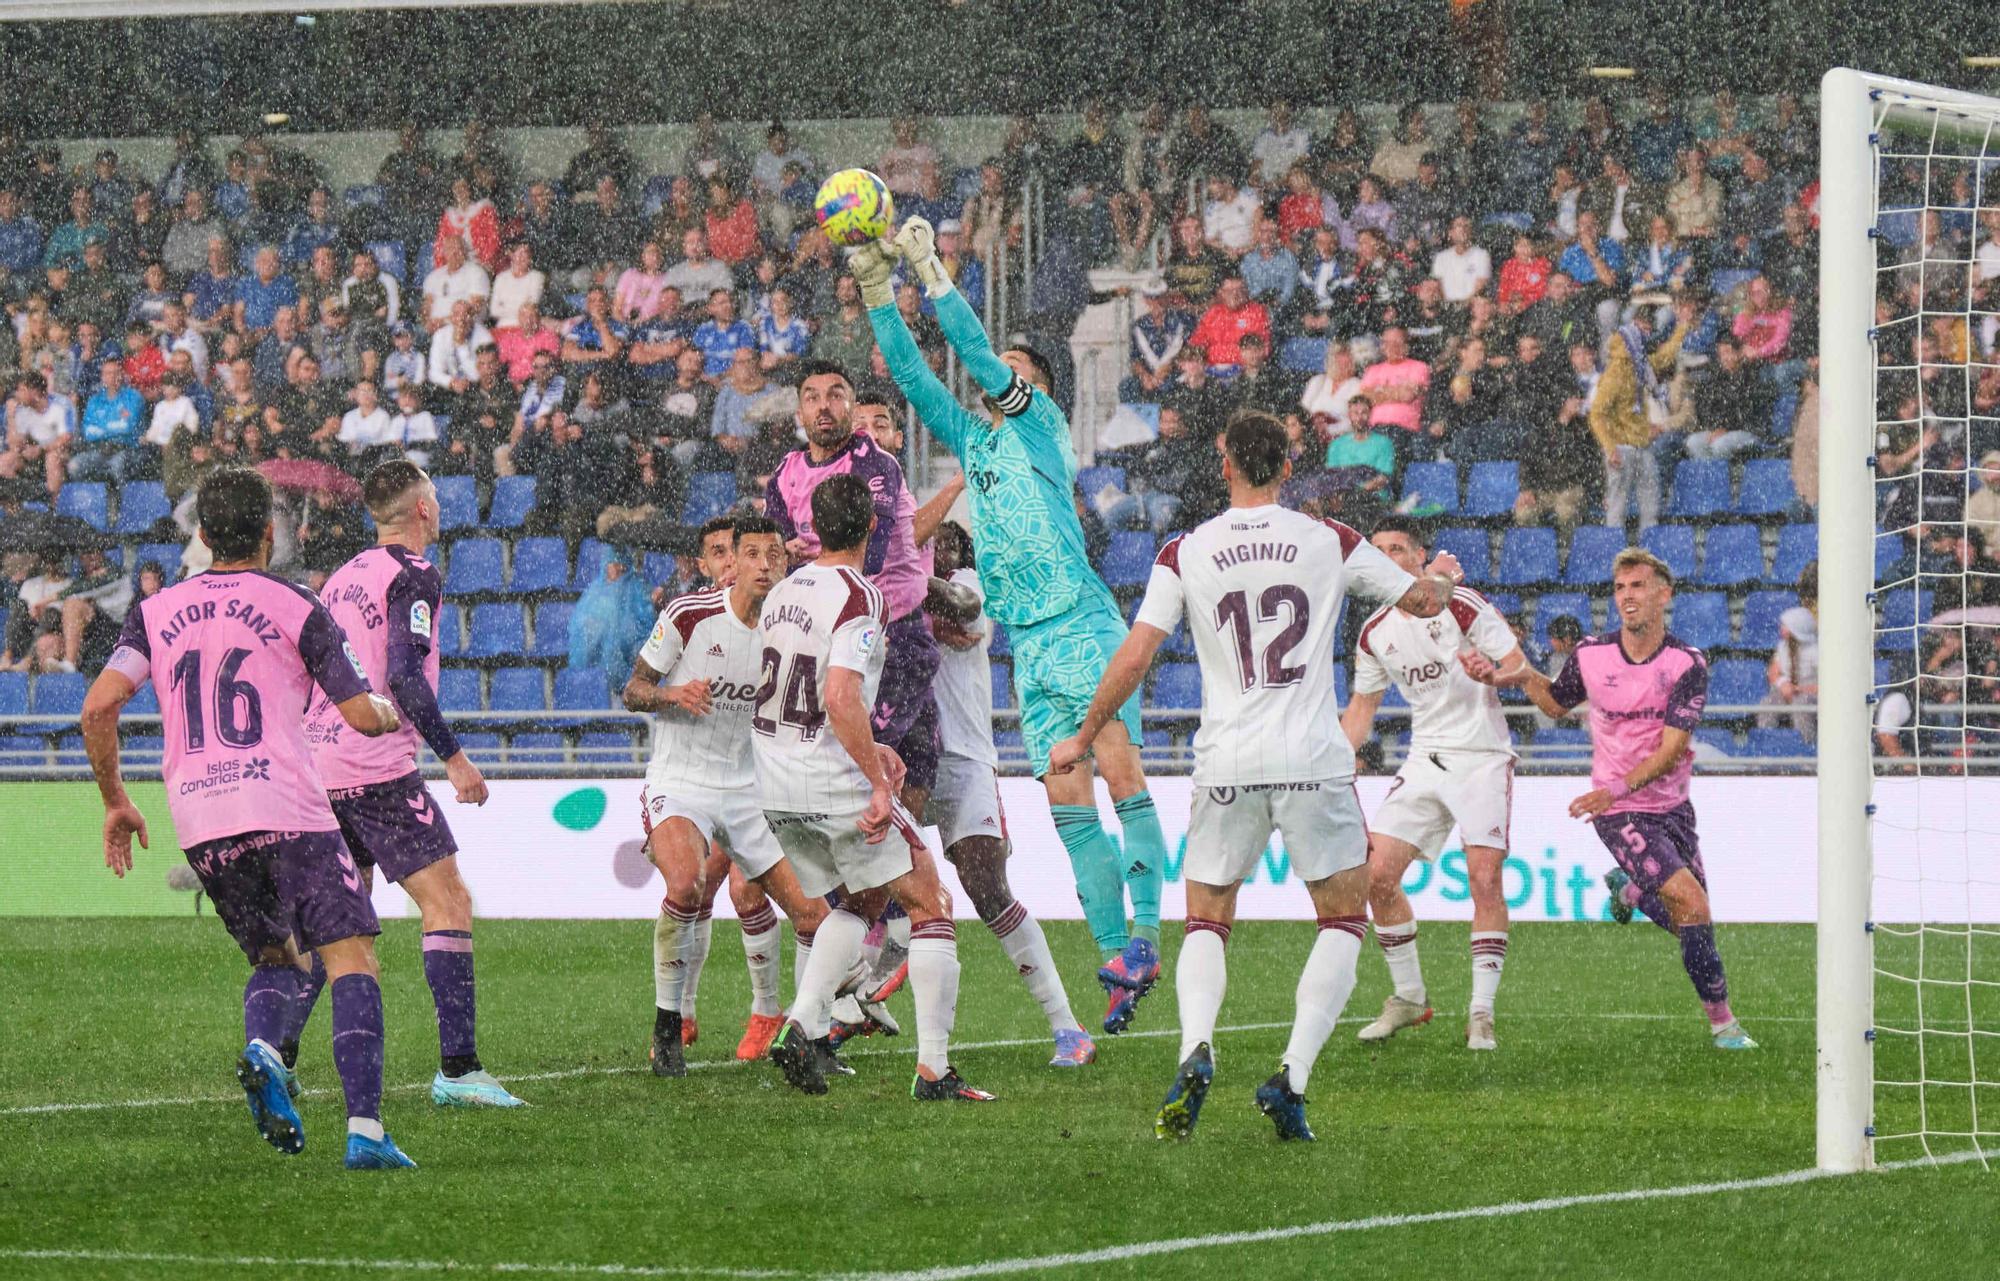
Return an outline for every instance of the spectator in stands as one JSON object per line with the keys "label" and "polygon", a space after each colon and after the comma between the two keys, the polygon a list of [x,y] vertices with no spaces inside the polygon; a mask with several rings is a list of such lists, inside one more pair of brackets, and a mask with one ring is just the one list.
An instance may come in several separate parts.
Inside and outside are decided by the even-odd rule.
{"label": "spectator in stands", "polygon": [[1172,378],[1175,361],[1194,328],[1193,320],[1184,312],[1170,307],[1167,288],[1164,279],[1154,277],[1142,284],[1139,291],[1144,309],[1133,325],[1130,337],[1128,374],[1121,382],[1120,397],[1122,401],[1143,402],[1155,399]]}
{"label": "spectator in stands", "polygon": [[586,292],[583,313],[567,325],[561,350],[561,360],[576,376],[596,367],[614,368],[620,360],[631,336],[629,328],[612,315],[609,289],[602,285],[593,285]]}
{"label": "spectator in stands", "polygon": [[756,329],[760,363],[768,371],[776,371],[804,357],[810,350],[813,335],[809,324],[794,312],[790,291],[779,286],[770,293],[770,310],[759,319]]}
{"label": "spectator in stands", "polygon": [[322,248],[335,248],[340,245],[342,230],[334,216],[331,193],[324,187],[315,186],[308,195],[304,211],[291,221],[283,240],[282,256],[288,264],[304,264],[311,260],[315,252]]}
{"label": "spectator in stands", "polygon": [[188,277],[184,287],[183,299],[196,326],[206,333],[214,333],[233,327],[238,297],[238,278],[233,259],[233,249],[225,237],[210,237],[206,247],[206,263],[203,269]]}
{"label": "spectator in stands", "polygon": [[1759,276],[1749,282],[1746,292],[1746,306],[1736,316],[1730,330],[1742,345],[1744,359],[1765,365],[1774,365],[1787,360],[1794,315],[1791,306],[1775,295],[1767,278]]}
{"label": "spectator in stands", "polygon": [[1270,312],[1263,304],[1251,299],[1242,275],[1231,275],[1222,281],[1214,302],[1203,315],[1189,340],[1191,344],[1205,349],[1212,371],[1233,370],[1240,362],[1238,346],[1246,335],[1256,334],[1265,339],[1267,346],[1271,335]]}
{"label": "spectator in stands", "polygon": [[1489,362],[1485,340],[1473,335],[1459,344],[1453,374],[1447,385],[1447,393],[1425,425],[1425,433],[1436,442],[1434,449],[1458,464],[1501,460],[1516,443],[1512,433],[1494,429],[1502,425],[1502,404],[1507,382],[1504,372]]}
{"label": "spectator in stands", "polygon": [[429,210],[442,204],[446,194],[441,176],[445,165],[442,158],[427,146],[422,129],[415,122],[406,122],[399,127],[396,148],[383,161],[377,172],[376,181],[383,189],[385,202],[390,208],[405,212],[422,210],[427,219]]}
{"label": "spectator in stands", "polygon": [[1619,152],[1606,152],[1597,163],[1598,175],[1586,187],[1582,204],[1597,215],[1606,239],[1629,246],[1639,238],[1642,229],[1663,207],[1658,193],[1636,181]]}
{"label": "spectator in stands", "polygon": [[1545,346],[1566,351],[1576,344],[1585,343],[1595,346],[1599,341],[1593,309],[1576,293],[1573,279],[1565,272],[1557,271],[1548,275],[1545,295],[1526,309],[1520,316],[1520,332],[1531,332],[1541,338]]}
{"label": "spectator in stands", "polygon": [[86,546],[78,552],[79,574],[62,588],[51,607],[42,613],[45,630],[36,642],[41,672],[94,672],[100,669],[115,646],[134,593],[132,577],[110,563],[102,546]]}
{"label": "spectator in stands", "polygon": [[491,280],[484,268],[469,258],[466,243],[460,238],[447,238],[438,243],[439,264],[428,273],[422,286],[425,304],[424,319],[427,330],[433,333],[451,323],[458,303],[463,302],[471,306],[475,316],[485,314],[492,289]]}
{"label": "spectator in stands", "polygon": [[1741,348],[1733,338],[1725,337],[1715,345],[1716,364],[1694,388],[1694,408],[1697,428],[1685,437],[1683,446],[1689,458],[1726,460],[1763,447],[1770,432],[1774,397],[1769,383],[1744,359]]}
{"label": "spectator in stands", "polygon": [[1350,106],[1343,106],[1336,111],[1331,130],[1314,150],[1314,158],[1323,183],[1331,195],[1343,201],[1352,201],[1359,180],[1366,171],[1374,153],[1374,146],[1356,111]]}
{"label": "spectator in stands", "polygon": [[352,256],[351,273],[342,283],[340,297],[356,330],[371,347],[378,349],[387,344],[390,327],[401,320],[400,286],[394,278],[383,274],[373,253],[363,249]]}
{"label": "spectator in stands", "polygon": [[1248,174],[1248,158],[1240,139],[1231,129],[1213,119],[1205,105],[1193,102],[1186,107],[1181,127],[1169,145],[1170,167],[1176,191],[1192,179],[1206,184],[1207,179],[1219,175],[1228,178],[1232,186],[1241,182]]}
{"label": "spectator in stands", "polygon": [[1205,306],[1213,296],[1224,277],[1236,269],[1230,256],[1205,239],[1202,220],[1189,213],[1175,222],[1174,237],[1163,272],[1170,289],[1185,298],[1190,306]]}
{"label": "spectator in stands", "polygon": [[1271,104],[1267,123],[1251,144],[1250,182],[1261,189],[1275,188],[1284,175],[1307,159],[1311,146],[1310,133],[1295,120],[1292,103],[1280,98]]}
{"label": "spectator in stands", "polygon": [[1423,430],[1426,400],[1431,376],[1430,365],[1410,357],[1407,332],[1399,325],[1391,325],[1380,334],[1381,359],[1363,370],[1362,385],[1371,403],[1371,423],[1379,430],[1395,429],[1399,453],[1405,461],[1434,458],[1437,449]]}
{"label": "spectator in stands", "polygon": [[1304,239],[1321,227],[1332,226],[1338,231],[1340,220],[1338,204],[1315,184],[1310,167],[1303,161],[1290,167],[1283,176],[1284,192],[1278,201],[1277,224],[1281,241],[1288,246],[1301,246]]}
{"label": "spectator in stands", "polygon": [[1413,102],[1403,107],[1399,115],[1397,128],[1393,135],[1383,139],[1376,149],[1369,167],[1370,174],[1391,186],[1399,187],[1415,182],[1419,162],[1436,151],[1436,144],[1429,133],[1427,120],[1421,105]]}
{"label": "spectator in stands", "polygon": [[475,320],[479,312],[478,300],[461,298],[452,308],[447,323],[432,335],[426,365],[427,378],[432,386],[456,395],[464,394],[477,377],[477,352],[492,345],[491,334]]}
{"label": "spectator in stands", "polygon": [[[507,444],[520,401],[520,392],[507,380],[496,347],[479,347],[475,357],[476,380],[464,393],[441,401],[451,418],[444,449],[436,460],[443,474],[473,475],[481,489],[489,488],[495,476],[515,474]],[[426,404],[432,403],[437,394],[426,392]]]}
{"label": "spectator in stands", "polygon": [[1374,176],[1363,176],[1359,182],[1356,196],[1345,217],[1345,226],[1347,234],[1358,239],[1363,230],[1377,231],[1387,245],[1398,244],[1400,239],[1397,209],[1386,196],[1380,183]]}
{"label": "spectator in stands", "polygon": [[[1350,397],[1347,403],[1349,430],[1328,441],[1325,460],[1328,479],[1367,496],[1381,495],[1388,489],[1397,468],[1395,446],[1388,437],[1374,429],[1373,402],[1367,394]],[[1352,469],[1366,469],[1358,475]]]}
{"label": "spectator in stands", "polygon": [[695,329],[689,341],[705,356],[704,374],[712,380],[718,380],[730,370],[740,351],[755,348],[755,335],[748,325],[737,317],[734,294],[727,288],[717,288],[708,293],[706,307],[708,318]]}
{"label": "spectator in stands", "polygon": [[1666,212],[1673,222],[1677,236],[1683,239],[1712,239],[1720,228],[1723,200],[1722,187],[1708,177],[1708,155],[1698,143],[1681,152],[1681,176],[1668,190],[1666,197]]}
{"label": "spectator in stands", "polygon": [[584,146],[571,159],[565,171],[564,186],[571,191],[582,191],[592,188],[600,177],[611,176],[621,188],[630,186],[636,171],[636,163],[631,153],[602,118],[594,117],[584,123]]}
{"label": "spectator in stands", "polygon": [[342,417],[335,439],[346,451],[337,460],[349,473],[362,478],[376,465],[393,457],[402,457],[404,442],[394,428],[391,413],[380,402],[379,388],[371,380],[363,379],[353,386],[354,405]]}
{"label": "spectator in stands", "polygon": [[641,562],[635,554],[616,548],[607,553],[601,577],[584,589],[571,612],[569,624],[569,664],[572,669],[597,668],[611,672],[628,672],[654,621],[654,612],[642,575],[634,571]]}
{"label": "spectator in stands", "polygon": [[1441,281],[1425,275],[1416,281],[1412,303],[1399,313],[1399,322],[1407,336],[1410,356],[1427,364],[1435,365],[1445,358],[1447,341],[1459,326],[1464,313],[1455,313],[1445,305]]}
{"label": "spectator in stands", "polygon": [[[1123,266],[1135,267],[1150,245],[1155,215],[1163,205],[1170,205],[1174,197],[1169,149],[1171,144],[1170,113],[1164,101],[1156,98],[1149,103],[1123,153],[1119,172],[1121,189],[1111,196],[1108,209]],[[974,246],[977,253],[979,245],[975,223]],[[974,222],[969,209],[966,221]]]}
{"label": "spectator in stands", "polygon": [[45,241],[42,261],[44,266],[75,265],[81,261],[83,250],[88,243],[104,243],[109,237],[108,227],[94,214],[90,188],[81,184],[72,188],[69,195],[70,220],[54,227]]}
{"label": "spectator in stands", "polygon": [[813,358],[832,361],[846,368],[860,368],[866,365],[874,348],[872,331],[856,285],[851,276],[841,275],[836,282],[837,309],[831,314],[820,318],[820,327],[811,348]]}
{"label": "spectator in stands", "polygon": [[800,173],[809,179],[818,172],[818,163],[806,149],[793,145],[787,128],[781,120],[774,120],[766,131],[765,147],[750,162],[749,177],[755,193],[763,200],[776,200],[785,184],[784,173],[787,166],[796,166]]}
{"label": "spectator in stands", "polygon": [[705,359],[697,347],[684,346],[673,361],[674,378],[660,394],[657,410],[658,445],[669,450],[677,463],[686,469],[699,470],[728,462],[709,436],[717,390],[703,375]]}
{"label": "spectator in stands", "polygon": [[1656,214],[1650,219],[1645,244],[1630,249],[1628,270],[1629,290],[1634,299],[1627,310],[1642,305],[1643,296],[1681,293],[1686,287],[1693,264],[1692,254],[1674,239],[1669,218]]}
{"label": "spectator in stands", "polygon": [[1990,449],[1979,459],[1977,476],[1978,486],[1966,500],[1964,516],[1971,533],[1979,539],[1988,560],[2000,560],[2000,449]]}
{"label": "spectator in stands", "polygon": [[436,228],[432,263],[433,267],[449,265],[442,249],[448,242],[459,241],[469,249],[471,257],[482,269],[489,272],[497,268],[500,258],[500,219],[492,202],[484,193],[475,190],[469,174],[462,174],[451,180],[448,202],[440,215]]}
{"label": "spectator in stands", "polygon": [[500,331],[519,325],[523,305],[534,304],[539,309],[547,287],[547,275],[536,267],[534,250],[526,239],[513,241],[508,250],[508,266],[493,278],[490,313],[494,329]]}
{"label": "spectator in stands", "polygon": [[1606,337],[1617,328],[1623,311],[1627,285],[1624,246],[1601,237],[1597,214],[1587,209],[1577,214],[1576,240],[1564,250],[1558,261],[1558,269],[1577,283],[1581,300],[1593,309],[1600,337]]}
{"label": "spectator in stands", "polygon": [[1667,340],[1649,351],[1654,326],[1650,313],[1643,309],[1619,329],[1609,345],[1609,358],[1593,393],[1589,413],[1590,427],[1606,459],[1605,524],[1615,528],[1624,527],[1629,503],[1636,499],[1640,531],[1658,523],[1661,478],[1652,445],[1656,435],[1654,417],[1663,412],[1663,386],[1659,378],[1672,371],[1695,309],[1690,299],[1676,302],[1677,326]]}
{"label": "spectator in stands", "polygon": [[1431,276],[1441,282],[1444,301],[1456,305],[1466,305],[1475,294],[1484,294],[1492,277],[1492,265],[1489,251],[1473,242],[1473,226],[1471,216],[1460,214],[1450,219],[1447,245],[1434,256],[1431,266]]}
{"label": "spectator in stands", "polygon": [[121,270],[132,271],[160,261],[172,217],[157,208],[155,195],[150,187],[142,186],[133,191],[128,208],[111,221],[111,259]]}
{"label": "spectator in stands", "polygon": [[1400,226],[1407,250],[1418,257],[1428,257],[1444,245],[1452,216],[1461,206],[1462,198],[1449,181],[1438,156],[1430,155],[1418,161],[1416,181],[1399,189],[1396,201]]}
{"label": "spectator in stands", "polygon": [[1693,132],[1676,110],[1664,87],[1655,86],[1647,91],[1647,115],[1630,130],[1635,172],[1642,181],[1658,185],[1672,181],[1679,156],[1693,143]]}
{"label": "spectator in stands", "polygon": [[[1781,211],[1781,230],[1764,239],[1760,249],[1764,274],[1778,294],[1797,300],[1802,308],[1817,298],[1819,265],[1817,236],[1810,225],[1805,211],[1797,204],[1789,204]],[[1982,284],[2000,275],[2000,208],[1981,212],[1985,228],[1980,238],[1976,273]]]}
{"label": "spectator in stands", "polygon": [[319,361],[323,377],[335,386],[349,387],[361,379],[374,380],[379,370],[380,354],[351,322],[345,305],[337,295],[322,300],[320,320],[307,335],[307,345]]}
{"label": "spectator in stands", "polygon": [[82,414],[78,445],[72,450],[68,463],[70,478],[82,481],[108,480],[117,483],[156,476],[159,468],[159,452],[142,441],[150,415],[141,393],[125,384],[123,361],[108,358],[100,366],[101,384],[88,400]]}
{"label": "spectator in stands", "polygon": [[1352,397],[1362,392],[1362,384],[1356,368],[1353,352],[1347,344],[1336,341],[1328,343],[1322,372],[1309,379],[1301,396],[1300,407],[1324,441],[1349,431],[1348,403]]}
{"label": "spectator in stands", "polygon": [[46,665],[60,657],[59,643],[44,643],[42,637],[60,636],[61,600],[73,577],[65,558],[53,553],[44,553],[24,567],[34,572],[15,578],[25,568],[15,564],[9,573],[15,605],[7,612],[4,651],[0,651],[0,671],[25,672],[60,670]]}
{"label": "spectator in stands", "polygon": [[1239,188],[1232,176],[1222,174],[1209,176],[1206,185],[1207,200],[1203,206],[1203,237],[1210,245],[1234,258],[1242,257],[1252,246],[1255,226],[1261,217],[1261,206],[1254,192]]}
{"label": "spectator in stands", "polygon": [[1773,651],[1767,669],[1770,691],[1765,700],[1767,706],[1797,708],[1789,713],[1759,712],[1757,725],[1770,729],[1787,720],[1809,744],[1816,739],[1816,712],[1819,645],[1817,614],[1817,560],[1803,567],[1797,585],[1799,603],[1785,610],[1779,617],[1779,640]]}
{"label": "spectator in stands", "polygon": [[264,409],[263,450],[268,457],[305,457],[333,454],[332,444],[347,406],[345,394],[321,381],[319,364],[311,354],[302,350],[294,355],[287,384]]}
{"label": "spectator in stands", "polygon": [[661,298],[668,287],[665,273],[663,252],[657,242],[647,241],[641,249],[639,263],[627,269],[618,277],[614,302],[614,314],[627,325],[637,325],[651,319],[659,313]]}
{"label": "spectator in stands", "polygon": [[1150,528],[1157,538],[1178,527],[1176,518],[1191,490],[1198,484],[1197,473],[1214,464],[1214,451],[1207,439],[1189,429],[1178,410],[1170,405],[1161,407],[1157,439],[1136,450],[1126,470],[1130,492],[1118,495],[1098,513],[1111,528]]}
{"label": "spectator in stands", "polygon": [[124,318],[127,322],[142,321],[158,328],[163,321],[166,308],[178,302],[178,292],[169,288],[166,266],[156,261],[147,265],[142,272],[139,288],[130,295]]}
{"label": "spectator in stands", "polygon": [[397,321],[390,328],[391,349],[385,358],[383,366],[383,388],[393,395],[402,386],[408,384],[422,385],[428,382],[425,352],[416,348],[413,329],[408,322]]}
{"label": "spectator in stands", "polygon": [[1251,299],[1279,311],[1289,308],[1298,286],[1299,265],[1295,256],[1282,242],[1279,226],[1275,221],[1260,216],[1256,222],[1251,250],[1242,257],[1239,264],[1240,275]]}
{"label": "spectator in stands", "polygon": [[510,436],[510,443],[516,446],[530,429],[540,427],[549,416],[566,404],[568,390],[567,382],[554,357],[542,352],[532,358],[531,377],[522,389]]}
{"label": "spectator in stands", "polygon": [[[1583,103],[1582,122],[1571,138],[1566,157],[1584,172],[1595,172],[1606,156],[1623,154],[1627,145],[1625,131],[1613,115],[1603,95],[1592,95]],[[1607,234],[1611,222],[1606,218]]]}
{"label": "spectator in stands", "polygon": [[[262,459],[263,396],[248,358],[239,357],[230,368],[223,396],[216,409],[213,436],[215,450],[221,462],[253,462]],[[184,492],[193,492],[191,485]]]}
{"label": "spectator in stands", "polygon": [[1227,392],[1210,376],[1207,351],[1191,341],[1181,352],[1177,360],[1175,380],[1164,389],[1161,405],[1175,407],[1193,435],[1205,440],[1224,429],[1229,408]]}
{"label": "spectator in stands", "polygon": [[1270,341],[1263,335],[1251,333],[1240,339],[1238,372],[1225,389],[1233,411],[1243,409],[1254,409],[1268,414],[1280,421],[1297,410],[1300,392],[1299,383],[1292,375],[1271,362]]}
{"label": "spectator in stands", "polygon": [[754,204],[741,190],[733,176],[723,172],[708,179],[709,202],[704,218],[707,245],[718,259],[729,268],[737,268],[754,259],[762,246]]}
{"label": "spectator in stands", "polygon": [[938,169],[941,162],[936,149],[920,137],[918,121],[915,115],[905,113],[894,117],[891,124],[891,143],[879,162],[877,172],[895,196],[914,196],[922,189],[925,177]]}
{"label": "spectator in stands", "polygon": [[6,409],[5,449],[0,451],[0,490],[19,502],[24,496],[35,497],[33,481],[38,470],[51,500],[60,491],[66,475],[67,460],[78,425],[74,401],[50,392],[46,378],[36,371],[22,374]]}
{"label": "spectator in stands", "polygon": [[62,294],[61,316],[72,323],[94,323],[105,333],[117,332],[127,316],[127,290],[122,277],[110,267],[105,241],[92,241],[83,247],[80,266],[73,271]]}
{"label": "spectator in stands", "polygon": [[632,465],[625,474],[623,487],[597,516],[596,527],[598,537],[610,542],[638,546],[664,546],[673,542],[685,527],[678,521],[687,497],[685,477],[668,453],[643,438],[632,441]]}
{"label": "spectator in stands", "polygon": [[395,408],[388,423],[386,438],[395,442],[410,459],[425,468],[431,467],[441,434],[434,416],[425,406],[425,388],[421,382],[405,382],[394,392]]}
{"label": "spectator in stands", "polygon": [[1504,210],[1512,213],[1531,214],[1542,208],[1549,189],[1549,183],[1561,155],[1562,141],[1551,123],[1547,102],[1536,98],[1525,105],[1523,118],[1511,127],[1500,150],[1501,159],[1498,197]]}
{"label": "spectator in stands", "polygon": [[1337,328],[1341,336],[1351,337],[1366,333],[1378,333],[1397,322],[1410,301],[1411,284],[1417,275],[1417,268],[1400,250],[1392,248],[1383,233],[1375,227],[1367,227],[1357,233],[1352,288],[1345,292],[1350,314],[1341,320]]}
{"label": "spectator in stands", "polygon": [[564,272],[576,265],[577,260],[568,209],[556,199],[554,190],[548,182],[538,180],[529,186],[522,208],[517,238],[530,247],[535,262],[547,264],[552,271]]}
{"label": "spectator in stands", "polygon": [[41,268],[44,239],[40,225],[22,205],[16,192],[10,188],[0,188],[0,267],[18,277]]}
{"label": "spectator in stands", "polygon": [[768,397],[782,393],[784,389],[775,387],[767,378],[753,348],[747,345],[737,349],[718,388],[710,423],[710,437],[715,445],[731,455],[739,455],[749,440],[757,434],[756,424],[751,421],[753,408]]}
{"label": "spectator in stands", "polygon": [[1755,150],[1743,153],[1740,173],[1731,184],[1726,197],[1722,234],[1760,240],[1781,228],[1783,210],[1792,202],[1783,181],[1773,175],[1766,159]]}
{"label": "spectator in stands", "polygon": [[592,531],[605,495],[617,493],[631,464],[630,449],[620,434],[605,427],[590,429],[573,422],[567,412],[557,408],[511,448],[511,463],[519,472],[537,477],[536,504],[526,520],[531,533],[557,533],[573,546]]}
{"label": "spectator in stands", "polygon": [[734,289],[734,278],[727,265],[718,258],[711,256],[706,233],[700,229],[690,229],[682,238],[682,260],[668,269],[666,283],[679,290],[684,298],[708,298],[717,290],[729,291]]}
{"label": "spectator in stands", "polygon": [[202,474],[222,462],[222,453],[215,441],[223,428],[219,416],[214,435],[204,429],[191,400],[185,393],[186,381],[175,374],[165,380],[162,399],[153,406],[147,440],[161,451],[161,476],[168,503],[177,506],[183,497],[194,489]]}
{"label": "spectator in stands", "polygon": [[560,360],[563,338],[556,326],[544,320],[536,303],[525,301],[518,310],[516,323],[495,333],[495,343],[508,379],[517,385],[524,384],[533,375],[533,362],[541,353]]}
{"label": "spectator in stands", "polygon": [[593,371],[583,376],[576,401],[570,412],[573,422],[589,430],[631,415],[631,404],[622,396],[614,396],[607,378],[600,371]]}
{"label": "spectator in stands", "polygon": [[1572,166],[1567,163],[1558,163],[1554,169],[1543,219],[1543,228],[1556,243],[1565,244],[1576,239],[1578,214],[1584,209],[1585,188]]}

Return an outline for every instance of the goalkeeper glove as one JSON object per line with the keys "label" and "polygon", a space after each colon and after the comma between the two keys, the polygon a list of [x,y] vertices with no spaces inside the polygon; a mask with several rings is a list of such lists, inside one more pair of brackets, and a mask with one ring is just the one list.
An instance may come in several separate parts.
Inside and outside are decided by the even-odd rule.
{"label": "goalkeeper glove", "polygon": [[871,241],[847,250],[849,270],[857,284],[865,307],[871,309],[892,303],[894,299],[892,280],[895,259],[888,246],[880,242]]}
{"label": "goalkeeper glove", "polygon": [[930,298],[940,297],[952,288],[952,282],[935,249],[935,233],[931,224],[921,216],[913,216],[907,220],[893,241],[896,251],[908,262]]}

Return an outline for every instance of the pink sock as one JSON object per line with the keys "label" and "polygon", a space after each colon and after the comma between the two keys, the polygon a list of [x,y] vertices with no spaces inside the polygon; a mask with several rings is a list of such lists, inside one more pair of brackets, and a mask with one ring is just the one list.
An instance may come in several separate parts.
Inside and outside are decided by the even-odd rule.
{"label": "pink sock", "polygon": [[1719,1001],[1703,1001],[1703,1007],[1713,1028],[1722,1028],[1735,1020],[1729,1002],[1726,998]]}

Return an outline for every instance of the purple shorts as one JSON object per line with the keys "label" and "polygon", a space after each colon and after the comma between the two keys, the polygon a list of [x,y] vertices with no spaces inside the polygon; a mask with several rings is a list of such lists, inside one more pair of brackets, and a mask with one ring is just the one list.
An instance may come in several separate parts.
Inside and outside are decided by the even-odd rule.
{"label": "purple shorts", "polygon": [[937,707],[932,687],[941,656],[926,618],[918,611],[892,622],[886,630],[887,650],[871,722],[876,742],[895,748],[908,768],[907,785],[928,790],[934,784],[940,747]]}
{"label": "purple shorts", "polygon": [[303,952],[350,937],[378,935],[379,920],[364,890],[360,872],[339,832],[265,832],[244,833],[187,848],[186,857],[230,934],[254,963],[265,949],[280,947],[291,938]]}
{"label": "purple shorts", "polygon": [[444,815],[437,809],[420,773],[415,771],[394,780],[329,791],[329,801],[349,848],[361,865],[377,867],[394,884],[458,851]]}
{"label": "purple shorts", "polygon": [[1600,837],[1615,859],[1642,891],[1657,894],[1666,881],[1685,868],[1706,889],[1706,881],[1692,804],[1685,802],[1665,812],[1617,812],[1596,817],[1593,822]]}

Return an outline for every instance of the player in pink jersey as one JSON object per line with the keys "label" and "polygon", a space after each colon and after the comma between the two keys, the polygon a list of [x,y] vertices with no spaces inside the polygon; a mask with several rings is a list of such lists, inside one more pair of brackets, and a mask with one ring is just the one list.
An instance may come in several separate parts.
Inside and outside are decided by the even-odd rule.
{"label": "player in pink jersey", "polygon": [[400,723],[394,706],[374,693],[338,623],[311,593],[265,572],[271,544],[272,489],[254,469],[230,467],[204,477],[195,500],[201,539],[213,554],[212,568],[133,605],[110,661],[90,690],[81,716],[85,746],[105,804],[105,862],[121,878],[132,866],[131,838],[149,845],[145,821],[124,790],[119,763],[118,714],[145,680],[158,690],[165,747],[162,768],[176,835],[218,914],[253,966],[243,997],[247,1044],[236,1066],[254,1120],[265,1139],[289,1155],[304,1149],[304,1133],[291,1097],[291,1075],[277,1052],[304,976],[300,946],[322,956],[333,992],[333,1054],[350,1115],[345,1162],[350,1169],[414,1167],[381,1127],[383,1016],[373,939],[380,928],[318,776],[306,741],[305,713],[315,685],[336,705],[346,724],[365,737],[393,733]]}
{"label": "player in pink jersey", "polygon": [[1483,655],[1464,655],[1461,660],[1469,674],[1481,682],[1522,686],[1543,713],[1559,719],[1588,701],[1593,742],[1592,790],[1570,804],[1571,816],[1590,819],[1620,867],[1606,876],[1616,918],[1628,922],[1634,906],[1679,939],[1683,964],[1708,1014],[1714,1045],[1728,1051],[1757,1048],[1730,1010],[1724,967],[1717,948],[1689,788],[1693,759],[1688,745],[1706,702],[1708,674],[1705,656],[1667,632],[1664,621],[1674,593],[1671,570],[1661,559],[1642,549],[1628,547],[1613,560],[1613,598],[1621,629],[1582,640],[1555,681],[1529,669],[1501,675]]}
{"label": "player in pink jersey", "polygon": [[[430,1087],[438,1106],[517,1107],[523,1105],[484,1069],[477,1053],[471,897],[459,873],[450,826],[435,805],[416,760],[419,738],[443,761],[458,802],[481,806],[489,796],[486,782],[461,748],[436,702],[439,656],[435,632],[442,594],[441,575],[423,555],[440,534],[437,489],[421,468],[403,458],[374,467],[365,480],[362,496],[377,526],[378,542],[333,573],[320,596],[347,634],[371,683],[390,692],[404,721],[398,732],[371,740],[356,738],[328,699],[318,700],[308,716],[307,739],[346,841],[369,880],[376,866],[417,904],[422,916],[422,957],[439,1029],[440,1067]],[[309,984],[286,1050],[291,1061],[319,988]]]}

